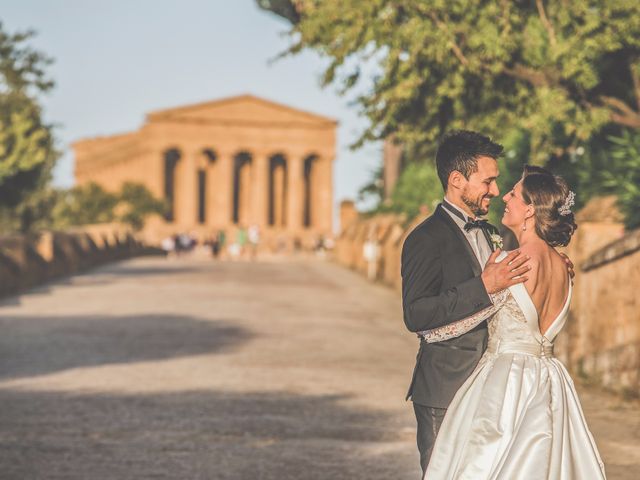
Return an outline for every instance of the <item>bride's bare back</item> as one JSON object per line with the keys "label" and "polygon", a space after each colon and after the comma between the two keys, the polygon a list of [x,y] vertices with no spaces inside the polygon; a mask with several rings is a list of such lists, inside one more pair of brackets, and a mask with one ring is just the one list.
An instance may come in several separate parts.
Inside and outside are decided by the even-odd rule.
{"label": "bride's bare back", "polygon": [[540,332],[544,335],[563,308],[567,298],[569,287],[569,277],[565,261],[555,249],[542,242],[533,244],[521,246],[521,251],[531,257],[530,265],[532,267],[527,280],[524,284],[535,305],[538,316]]}

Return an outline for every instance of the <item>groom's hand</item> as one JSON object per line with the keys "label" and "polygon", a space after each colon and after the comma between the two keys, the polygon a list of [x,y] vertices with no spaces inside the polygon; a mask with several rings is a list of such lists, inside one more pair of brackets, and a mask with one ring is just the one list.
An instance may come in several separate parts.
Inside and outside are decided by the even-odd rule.
{"label": "groom's hand", "polygon": [[567,255],[563,253],[560,253],[561,258],[562,257],[566,264],[568,272],[572,280],[575,276],[574,265]]}
{"label": "groom's hand", "polygon": [[491,254],[481,275],[481,278],[487,293],[492,294],[505,289],[516,284],[525,282],[529,277],[522,276],[532,268],[527,264],[530,258],[530,256],[521,254],[520,250],[515,250],[511,252],[500,262],[496,262],[496,258],[500,254],[500,250],[498,249]]}

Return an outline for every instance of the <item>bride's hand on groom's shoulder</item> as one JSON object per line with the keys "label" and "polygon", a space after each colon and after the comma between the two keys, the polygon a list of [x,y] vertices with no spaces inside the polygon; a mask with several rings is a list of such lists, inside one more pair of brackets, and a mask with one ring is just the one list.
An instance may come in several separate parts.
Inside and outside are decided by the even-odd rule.
{"label": "bride's hand on groom's shoulder", "polygon": [[529,278],[523,275],[532,268],[528,263],[530,259],[529,255],[522,254],[520,250],[515,250],[511,252],[500,262],[496,262],[497,257],[502,252],[499,248],[491,254],[487,262],[485,268],[481,275],[481,279],[488,294],[496,293],[509,287],[516,284],[524,282]]}

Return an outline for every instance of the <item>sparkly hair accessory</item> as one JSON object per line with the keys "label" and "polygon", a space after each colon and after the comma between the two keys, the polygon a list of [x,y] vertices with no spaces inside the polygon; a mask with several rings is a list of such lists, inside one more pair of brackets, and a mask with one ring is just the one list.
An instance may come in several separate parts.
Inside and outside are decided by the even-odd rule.
{"label": "sparkly hair accessory", "polygon": [[575,203],[575,194],[573,191],[569,191],[569,192],[562,206],[558,208],[558,210],[559,214],[565,216],[570,214],[571,212],[571,208]]}

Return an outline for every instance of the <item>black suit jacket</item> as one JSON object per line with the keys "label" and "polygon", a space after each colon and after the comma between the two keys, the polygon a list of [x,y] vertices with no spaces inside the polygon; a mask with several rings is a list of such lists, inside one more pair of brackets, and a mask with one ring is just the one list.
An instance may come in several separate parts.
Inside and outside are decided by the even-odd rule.
{"label": "black suit jacket", "polygon": [[[404,321],[407,328],[414,332],[440,327],[466,317],[491,305],[491,301],[480,278],[482,269],[465,236],[447,212],[439,205],[433,214],[412,231],[403,244],[401,264]],[[455,393],[473,371],[486,347],[487,339],[486,321],[473,330],[457,338],[430,344],[421,342],[412,379],[407,398],[411,397],[413,402],[430,407],[447,408]]]}

